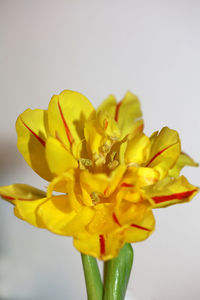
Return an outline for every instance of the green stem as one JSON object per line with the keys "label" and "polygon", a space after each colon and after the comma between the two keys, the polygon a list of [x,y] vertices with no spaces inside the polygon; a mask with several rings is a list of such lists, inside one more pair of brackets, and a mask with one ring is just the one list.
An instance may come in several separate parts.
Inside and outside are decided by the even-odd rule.
{"label": "green stem", "polygon": [[133,260],[133,250],[131,245],[129,244],[125,244],[125,245],[120,251],[119,255],[115,258],[104,263],[104,295],[103,300],[123,300],[125,296],[128,283],[131,271]]}
{"label": "green stem", "polygon": [[81,254],[82,261],[85,278],[88,300],[102,300],[103,294],[103,287],[101,278],[97,262],[95,258],[84,254]]}

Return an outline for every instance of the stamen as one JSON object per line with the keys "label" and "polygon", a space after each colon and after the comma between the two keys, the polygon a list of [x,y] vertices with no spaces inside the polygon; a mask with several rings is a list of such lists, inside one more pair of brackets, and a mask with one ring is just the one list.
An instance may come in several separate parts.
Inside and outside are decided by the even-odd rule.
{"label": "stamen", "polygon": [[102,150],[104,153],[108,153],[110,150],[111,146],[106,143],[102,146]]}
{"label": "stamen", "polygon": [[110,156],[111,163],[113,161],[117,152],[115,151],[113,151]]}
{"label": "stamen", "polygon": [[100,200],[98,194],[96,192],[92,192],[90,196],[94,205],[96,205]]}
{"label": "stamen", "polygon": [[116,168],[119,164],[120,163],[116,160],[114,160],[108,164],[108,168],[112,170],[112,169]]}
{"label": "stamen", "polygon": [[92,166],[93,164],[92,160],[84,158],[80,158],[79,161],[83,166],[88,167]]}
{"label": "stamen", "polygon": [[93,160],[96,166],[103,166],[101,165],[105,164],[105,155],[100,154],[102,153],[98,154],[96,152],[94,153],[93,154]]}

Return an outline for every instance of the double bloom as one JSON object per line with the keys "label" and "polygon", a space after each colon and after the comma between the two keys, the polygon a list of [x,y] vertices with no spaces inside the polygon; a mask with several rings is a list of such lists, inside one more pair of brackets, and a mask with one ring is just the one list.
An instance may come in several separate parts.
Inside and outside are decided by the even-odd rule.
{"label": "double bloom", "polygon": [[179,175],[182,168],[186,165],[195,166],[197,165],[189,156],[182,152],[179,136],[177,132],[165,126],[160,132],[153,133],[150,138],[144,134],[142,115],[138,98],[128,91],[121,102],[117,103],[115,97],[111,95],[96,110],[85,96],[76,92],[65,90],[59,95],[53,96],[49,104],[48,110],[35,109],[35,110],[28,109],[19,116],[16,123],[16,128],[18,136],[18,148],[28,164],[36,173],[49,182],[48,187],[45,192],[25,184],[17,184],[0,187],[0,196],[14,205],[14,212],[17,217],[37,227],[47,229],[53,233],[74,237],[74,245],[80,252],[91,255],[103,260],[107,260],[116,256],[120,248],[126,243],[132,243],[144,240],[152,233],[155,227],[155,222],[152,209],[159,208],[188,201],[198,192],[198,188],[190,184],[185,177]]}

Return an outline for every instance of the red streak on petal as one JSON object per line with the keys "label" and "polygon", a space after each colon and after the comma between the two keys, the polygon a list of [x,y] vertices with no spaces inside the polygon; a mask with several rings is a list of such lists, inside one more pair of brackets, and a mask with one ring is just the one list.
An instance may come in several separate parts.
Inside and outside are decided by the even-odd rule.
{"label": "red streak on petal", "polygon": [[21,120],[23,124],[31,133],[45,148],[46,142],[34,132],[29,128],[27,124],[25,124],[25,123],[21,118]]}
{"label": "red streak on petal", "polygon": [[2,197],[8,200],[15,200],[15,198],[1,194],[1,198]]}
{"label": "red streak on petal", "polygon": [[134,187],[134,185],[133,184],[129,184],[124,182],[121,184],[121,187]]}
{"label": "red streak on petal", "polygon": [[152,231],[149,229],[135,224],[131,224],[131,227],[135,227],[135,228],[147,231]]}
{"label": "red streak on petal", "polygon": [[70,144],[72,145],[73,141],[73,138],[68,126],[63,114],[59,101],[58,102],[58,106],[61,117],[65,128],[66,134]]}
{"label": "red streak on petal", "polygon": [[105,119],[105,129],[107,129],[108,125],[108,121],[109,120]]}
{"label": "red streak on petal", "polygon": [[23,200],[26,201],[31,199],[18,198],[16,196],[15,198],[13,197],[1,194],[0,196],[3,198],[5,198],[7,200]]}
{"label": "red streak on petal", "polygon": [[106,187],[105,191],[104,189],[104,196],[106,196],[107,192],[109,187]]}
{"label": "red streak on petal", "polygon": [[100,247],[100,251],[101,255],[104,255],[105,253],[105,240],[103,235],[99,235]]}
{"label": "red streak on petal", "polygon": [[154,155],[153,157],[146,166],[147,168],[152,162],[153,161],[160,155],[169,148],[175,144],[171,144],[173,145],[170,145],[167,147],[163,149]]}
{"label": "red streak on petal", "polygon": [[142,132],[144,128],[144,123],[143,123],[137,128],[137,132]]}
{"label": "red streak on petal", "polygon": [[115,213],[112,214],[113,219],[117,225],[118,224],[120,226],[122,225],[120,224],[118,219],[117,218]]}
{"label": "red streak on petal", "polygon": [[122,101],[121,101],[117,103],[115,113],[115,121],[118,122],[119,112],[120,107],[122,103]]}
{"label": "red streak on petal", "polygon": [[180,193],[177,193],[169,195],[157,196],[152,197],[152,198],[157,204],[160,203],[168,201],[177,199],[180,200],[184,199],[190,196],[195,192],[198,190],[196,189],[193,190]]}

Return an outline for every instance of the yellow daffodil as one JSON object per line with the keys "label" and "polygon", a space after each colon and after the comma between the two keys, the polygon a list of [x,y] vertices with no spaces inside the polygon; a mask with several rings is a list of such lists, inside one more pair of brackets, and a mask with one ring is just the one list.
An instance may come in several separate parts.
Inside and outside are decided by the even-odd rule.
{"label": "yellow daffodil", "polygon": [[48,110],[28,109],[19,116],[16,123],[16,128],[18,136],[18,148],[26,161],[32,169],[49,182],[46,193],[27,185],[17,184],[0,187],[0,196],[14,204],[15,215],[35,226],[47,229],[54,233],[66,236],[73,236],[75,246],[80,252],[91,255],[103,260],[107,260],[116,256],[122,246],[126,243],[132,243],[144,240],[151,234],[155,226],[155,222],[152,209],[189,201],[198,192],[198,188],[190,184],[185,177],[178,174],[185,165],[196,166],[197,164],[187,155],[181,151],[180,139],[177,132],[164,126],[160,132],[156,132],[149,138],[143,132],[143,121],[138,98],[129,91],[118,104],[114,96],[107,98],[96,111],[87,98],[79,93],[71,91],[64,91],[59,95],[52,96]]}

